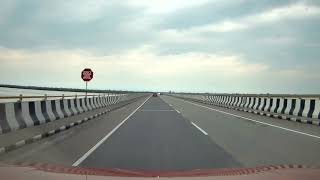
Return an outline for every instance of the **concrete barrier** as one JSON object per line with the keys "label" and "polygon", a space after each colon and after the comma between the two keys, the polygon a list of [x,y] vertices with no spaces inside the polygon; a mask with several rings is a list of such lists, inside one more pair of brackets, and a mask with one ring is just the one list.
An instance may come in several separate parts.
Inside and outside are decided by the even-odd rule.
{"label": "concrete barrier", "polygon": [[177,94],[172,94],[170,95],[182,98],[189,99],[208,104],[213,105],[224,107],[231,108],[248,112],[252,112],[256,114],[266,115],[283,119],[298,121],[304,121],[300,117],[307,119],[306,122],[307,123],[320,125],[320,98],[318,97],[293,95],[287,96],[283,95],[279,96],[275,95],[265,95],[267,96],[259,95],[229,95],[225,94],[221,95],[213,95]]}
{"label": "concrete barrier", "polygon": [[83,98],[69,99],[47,100],[40,101],[20,102],[0,103],[0,134],[6,133],[11,131],[16,130],[49,122],[68,117],[91,110],[108,106],[109,105],[115,104],[123,100],[132,98],[136,97],[129,94],[115,94],[113,95],[103,96],[97,97]]}

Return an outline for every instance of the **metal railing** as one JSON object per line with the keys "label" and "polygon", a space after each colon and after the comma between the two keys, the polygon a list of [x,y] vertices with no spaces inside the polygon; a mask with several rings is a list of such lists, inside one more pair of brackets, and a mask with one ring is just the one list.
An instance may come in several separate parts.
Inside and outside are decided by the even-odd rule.
{"label": "metal railing", "polygon": [[316,98],[316,99],[320,98],[320,94],[246,94],[226,93],[173,93],[171,94],[189,95],[196,95],[213,96],[227,96],[244,97],[258,97],[275,98],[277,97],[282,98],[280,97],[287,98]]}
{"label": "metal railing", "polygon": [[28,100],[33,99],[40,100],[57,99],[73,98],[75,99],[85,97],[83,98],[92,97],[102,97],[115,96],[116,94],[111,93],[109,94],[102,94],[104,95],[99,94],[89,95],[91,94],[85,95],[76,95],[78,94],[72,95],[63,95],[65,94],[59,95],[46,95],[48,94],[40,95],[30,95],[30,96],[19,94],[21,95],[15,96],[0,96],[0,100],[14,100],[8,102],[14,102],[16,101],[21,102],[24,100]]}

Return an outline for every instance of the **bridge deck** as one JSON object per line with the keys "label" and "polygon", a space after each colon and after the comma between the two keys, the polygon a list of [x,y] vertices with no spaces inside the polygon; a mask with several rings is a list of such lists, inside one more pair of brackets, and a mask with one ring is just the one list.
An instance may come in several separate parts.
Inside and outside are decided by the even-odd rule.
{"label": "bridge deck", "polygon": [[[18,149],[0,156],[0,160],[6,162],[41,162],[71,166],[82,157],[79,166],[92,167],[115,167],[119,168],[164,170],[165,169],[191,169],[225,167],[249,167],[274,164],[287,164],[320,165],[320,159],[318,155],[320,148],[320,134],[319,127],[311,125],[279,120],[248,113],[197,103],[185,101],[174,97],[161,96],[159,97],[152,97],[148,100],[145,98],[79,126],[40,141],[22,147]],[[108,138],[101,142],[109,133]],[[127,118],[125,122],[120,126],[119,125]],[[92,153],[86,153],[91,149]]]}

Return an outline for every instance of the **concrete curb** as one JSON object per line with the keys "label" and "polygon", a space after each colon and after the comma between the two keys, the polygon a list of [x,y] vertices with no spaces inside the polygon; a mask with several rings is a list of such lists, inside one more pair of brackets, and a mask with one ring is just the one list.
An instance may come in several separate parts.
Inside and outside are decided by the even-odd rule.
{"label": "concrete curb", "polygon": [[320,126],[320,121],[312,121],[304,119],[303,119],[300,117],[287,117],[283,115],[272,114],[264,112],[259,112],[257,111],[244,109],[230,106],[227,106],[215,104],[206,103],[203,101],[186,98],[176,97],[178,96],[172,96],[174,97],[183,99],[195,102],[198,102],[204,104],[216,106],[229,109],[251,113],[264,116],[271,117],[277,119],[292,121],[301,123],[314,125],[319,126]]}
{"label": "concrete curb", "polygon": [[96,114],[78,121],[71,123],[67,125],[62,126],[56,129],[48,131],[44,133],[39,134],[27,139],[21,140],[15,143],[4,147],[0,147],[0,155],[6,153],[24,146],[25,145],[30,144],[34,142],[38,141],[51,136],[67,130],[71,128],[79,125],[89,121],[103,115],[107,113],[123,107],[132,103],[136,100],[145,97],[143,96],[141,97],[134,98],[125,103],[121,105],[107,110]]}

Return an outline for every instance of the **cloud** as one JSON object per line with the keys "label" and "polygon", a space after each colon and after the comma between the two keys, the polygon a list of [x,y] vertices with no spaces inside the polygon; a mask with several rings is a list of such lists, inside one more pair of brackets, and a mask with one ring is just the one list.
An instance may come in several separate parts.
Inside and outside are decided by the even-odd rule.
{"label": "cloud", "polygon": [[247,16],[239,18],[224,20],[219,22],[215,22],[210,24],[194,27],[187,29],[189,31],[197,33],[210,32],[229,32],[243,30],[250,28],[253,28],[257,26],[264,25],[281,21],[288,20],[294,20],[317,16],[320,15],[320,7],[303,3],[296,3],[289,5],[275,8],[260,13]]}
{"label": "cloud", "polygon": [[258,72],[266,69],[267,67],[261,64],[247,64],[241,57],[234,55],[211,54],[198,52],[193,52],[181,54],[163,55],[158,55],[150,50],[153,47],[146,46],[141,47],[141,48],[129,50],[125,53],[108,55],[100,55],[84,50],[57,50],[36,52],[31,50],[19,50],[4,48],[0,48],[0,62],[5,65],[13,64],[18,66],[22,66],[30,64],[34,64],[33,68],[40,69],[40,67],[44,68],[42,62],[45,61],[50,64],[47,69],[56,68],[61,68],[61,65],[64,64],[71,67],[76,66],[80,67],[86,65],[92,65],[100,69],[96,64],[109,66],[112,66],[119,70],[126,69],[133,73],[142,75],[153,74],[156,76],[167,76],[204,71],[214,72],[219,71],[241,73],[254,72]]}
{"label": "cloud", "polygon": [[251,73],[258,73],[265,70],[269,67],[263,64],[252,63],[248,63],[238,56],[234,55],[212,54],[193,52],[183,54],[163,55],[158,55],[150,50],[150,46],[141,48],[130,50],[125,53],[108,55],[99,55],[83,50],[66,50],[38,52],[25,50],[17,50],[4,48],[0,49],[1,77],[7,80],[14,79],[18,76],[31,80],[35,83],[42,82],[38,80],[40,74],[42,80],[49,84],[63,78],[62,84],[79,85],[80,80],[78,75],[82,68],[89,67],[95,70],[97,75],[96,81],[102,89],[105,83],[112,87],[120,87],[123,85],[134,86],[133,81],[141,84],[148,89],[152,89],[155,84],[157,87],[174,88],[179,88],[178,82],[185,83],[205,83],[206,79],[202,81],[198,79],[212,76],[216,77],[223,74],[225,78],[234,78]]}
{"label": "cloud", "polygon": [[320,73],[310,67],[288,68],[275,68],[263,63],[255,63],[248,61],[245,57],[233,54],[218,54],[212,53],[192,52],[180,54],[160,55],[154,52],[152,46],[142,46],[144,47],[129,50],[125,52],[116,54],[106,55],[97,54],[83,49],[67,50],[51,50],[43,51],[21,50],[4,48],[0,48],[0,75],[5,83],[15,82],[13,84],[30,84],[43,86],[74,87],[82,87],[83,83],[80,78],[80,73],[83,68],[90,67],[95,71],[95,75],[94,79],[90,84],[90,88],[109,89],[136,90],[161,90],[165,91],[170,90],[194,92],[228,92],[232,93],[236,92],[249,93],[281,93],[284,87],[291,87],[285,92],[296,93],[314,93],[318,91],[320,87],[315,85],[314,87],[307,89],[300,87],[311,81],[315,82],[319,81]]}
{"label": "cloud", "polygon": [[271,45],[288,45],[295,44],[297,41],[297,39],[293,37],[278,37],[275,36],[271,37],[266,37],[258,39],[259,42],[265,43]]}
{"label": "cloud", "polygon": [[69,22],[88,22],[96,20],[103,17],[106,11],[111,10],[112,6],[116,4],[116,1],[112,0],[104,1],[106,0],[89,0],[91,1],[83,0],[67,0],[69,1],[61,0],[56,0],[54,1],[44,1],[37,5],[39,8],[37,12],[34,17],[44,21],[56,21],[68,23]]}
{"label": "cloud", "polygon": [[[128,89],[163,89],[174,88],[178,90],[190,91],[233,92],[237,91],[248,92],[262,92],[267,89],[275,90],[287,85],[294,90],[304,91],[295,87],[306,87],[306,84],[317,84],[316,76],[320,77],[318,72],[319,42],[319,5],[305,1],[289,4],[292,0],[276,1],[256,1],[252,0],[246,1],[240,0],[227,2],[220,0],[211,1],[203,0],[198,1],[194,0],[188,1],[177,0],[171,1],[150,0],[134,1],[103,0],[83,1],[72,0],[40,1],[31,0],[27,2],[17,1],[4,1],[8,3],[0,7],[0,46],[5,47],[0,49],[1,76],[3,81],[19,84],[23,83],[47,86],[53,85],[71,87],[82,87],[83,83],[79,78],[79,72],[85,67],[92,67],[96,72],[96,76],[91,86],[103,89],[107,88]],[[319,84],[306,89],[313,91],[320,90]]]}
{"label": "cloud", "polygon": [[12,0],[3,0],[1,1],[0,14],[0,25],[5,23],[8,19],[13,13],[16,6],[16,2]]}
{"label": "cloud", "polygon": [[186,31],[186,32],[173,29],[170,29],[166,30],[162,30],[158,32],[157,31],[156,41],[159,43],[200,43],[206,41],[206,39],[202,37],[198,36],[196,36],[190,32]]}
{"label": "cloud", "polygon": [[240,30],[246,29],[249,27],[245,24],[240,22],[224,21],[216,24],[215,24],[203,26],[201,27],[202,26],[192,29],[195,31],[200,33],[201,32],[226,32]]}
{"label": "cloud", "polygon": [[276,8],[266,12],[249,17],[246,18],[245,21],[254,24],[262,23],[275,22],[288,19],[301,19],[313,16],[316,16],[320,14],[320,7],[306,4],[304,3],[295,3],[297,4],[292,4],[287,6]]}
{"label": "cloud", "polygon": [[136,0],[134,1],[129,1],[125,2],[132,6],[138,7],[142,7],[145,9],[146,13],[155,14],[160,14],[173,12],[178,10],[190,7],[197,5],[204,4],[210,0],[187,0],[189,1],[181,0]]}
{"label": "cloud", "polygon": [[312,43],[308,43],[304,44],[304,46],[312,48],[319,48],[320,47],[320,43],[316,43],[310,42]]}

